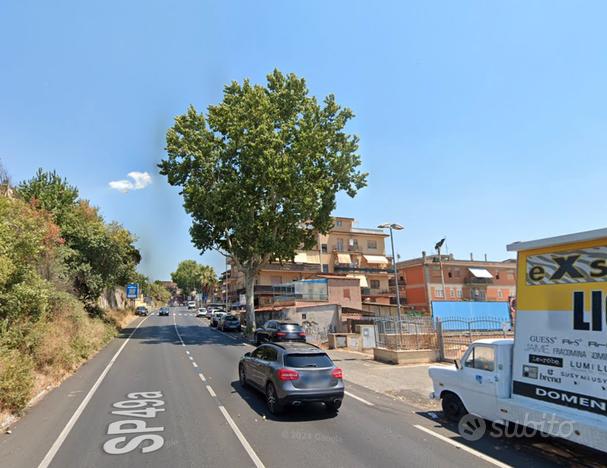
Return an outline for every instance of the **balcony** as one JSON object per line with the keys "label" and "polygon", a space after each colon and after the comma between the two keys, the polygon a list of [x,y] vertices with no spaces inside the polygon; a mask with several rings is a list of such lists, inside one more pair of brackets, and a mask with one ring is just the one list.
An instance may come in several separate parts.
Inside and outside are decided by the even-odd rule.
{"label": "balcony", "polygon": [[464,284],[480,286],[486,285],[493,284],[493,278],[485,278],[469,277],[464,279]]}
{"label": "balcony", "polygon": [[344,265],[334,265],[334,272],[342,272],[365,273],[389,273],[389,268],[372,268],[356,266]]}
{"label": "balcony", "polygon": [[364,296],[388,296],[392,294],[390,290],[388,289],[376,288],[362,287],[361,290],[361,295]]}
{"label": "balcony", "polygon": [[286,263],[282,264],[276,263],[272,263],[263,265],[262,270],[271,271],[283,271],[306,272],[314,272],[319,273],[321,272],[321,268],[319,264],[303,263],[299,264],[291,263]]}

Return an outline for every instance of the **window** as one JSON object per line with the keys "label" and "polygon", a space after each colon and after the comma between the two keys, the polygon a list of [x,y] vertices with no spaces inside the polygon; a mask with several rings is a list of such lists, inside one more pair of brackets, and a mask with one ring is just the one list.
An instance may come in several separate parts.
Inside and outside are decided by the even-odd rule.
{"label": "window", "polygon": [[358,240],[356,239],[350,239],[349,244],[353,251],[354,250],[358,250],[359,248],[358,244]]}
{"label": "window", "polygon": [[493,347],[487,346],[474,346],[466,360],[463,366],[486,371],[491,372],[495,371],[495,351]]}
{"label": "window", "polygon": [[342,251],[344,250],[344,246],[343,239],[337,239],[336,244],[336,248],[338,251]]}
{"label": "window", "polygon": [[251,357],[255,358],[256,359],[260,359],[263,354],[263,348],[258,348],[252,352]]}
{"label": "window", "polygon": [[380,281],[378,280],[370,280],[369,282],[370,288],[376,289],[380,288]]}
{"label": "window", "polygon": [[350,294],[350,290],[349,288],[345,288],[344,290],[343,288],[343,298],[348,299],[352,298],[351,297]]}
{"label": "window", "polygon": [[439,298],[443,298],[444,296],[444,292],[442,288],[439,288],[435,289],[435,296]]}
{"label": "window", "polygon": [[450,288],[450,296],[451,298],[455,297],[455,290],[454,288]]}
{"label": "window", "polygon": [[375,240],[368,240],[367,243],[367,248],[369,249],[376,250],[377,248],[377,241]]}
{"label": "window", "polygon": [[261,359],[265,361],[274,362],[278,360],[278,355],[277,350],[271,347],[264,347]]}
{"label": "window", "polygon": [[328,249],[328,247],[326,243],[322,243],[324,244],[321,244],[321,249],[322,253],[327,253]]}
{"label": "window", "polygon": [[329,265],[327,264],[323,264],[322,267],[322,272],[324,273],[328,273],[329,271]]}
{"label": "window", "polygon": [[453,277],[451,276],[453,276],[451,271],[448,272],[448,277],[451,278]]}
{"label": "window", "polygon": [[459,278],[461,274],[460,270],[461,269],[458,268],[454,269],[454,276],[457,278]]}
{"label": "window", "polygon": [[284,358],[284,363],[286,367],[301,368],[321,368],[332,367],[333,363],[327,354],[321,353],[317,354],[286,354]]}
{"label": "window", "polygon": [[336,220],[335,225],[336,228],[338,228],[342,227],[343,224],[341,220]]}
{"label": "window", "polygon": [[461,299],[463,296],[463,291],[461,288],[457,290],[457,297]]}
{"label": "window", "polygon": [[498,289],[497,292],[497,297],[499,298],[503,298],[503,293],[501,289]]}

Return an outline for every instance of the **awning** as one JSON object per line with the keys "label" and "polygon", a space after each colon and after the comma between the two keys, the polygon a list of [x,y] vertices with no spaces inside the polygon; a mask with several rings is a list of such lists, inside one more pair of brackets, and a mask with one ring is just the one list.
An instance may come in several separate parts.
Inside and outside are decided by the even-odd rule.
{"label": "awning", "polygon": [[308,256],[306,252],[296,253],[294,260],[295,263],[309,263],[308,258]]}
{"label": "awning", "polygon": [[360,280],[360,287],[364,287],[367,288],[368,286],[368,284],[367,279],[365,275],[360,275],[350,274],[346,276],[349,278],[356,278]]}
{"label": "awning", "polygon": [[492,274],[487,270],[486,269],[478,268],[468,268],[471,274],[477,278],[493,278]]}
{"label": "awning", "polygon": [[388,259],[384,256],[378,255],[362,255],[369,264],[388,264],[390,263]]}
{"label": "awning", "polygon": [[340,253],[337,254],[338,262],[338,263],[343,264],[348,264],[352,263],[350,254]]}

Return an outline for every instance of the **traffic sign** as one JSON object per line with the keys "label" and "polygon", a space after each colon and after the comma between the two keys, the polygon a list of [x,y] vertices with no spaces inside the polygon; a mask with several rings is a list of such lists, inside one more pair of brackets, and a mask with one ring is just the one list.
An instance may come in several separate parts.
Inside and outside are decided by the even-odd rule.
{"label": "traffic sign", "polygon": [[139,285],[136,283],[128,283],[126,287],[126,294],[127,298],[131,299],[135,299],[138,297],[139,293]]}

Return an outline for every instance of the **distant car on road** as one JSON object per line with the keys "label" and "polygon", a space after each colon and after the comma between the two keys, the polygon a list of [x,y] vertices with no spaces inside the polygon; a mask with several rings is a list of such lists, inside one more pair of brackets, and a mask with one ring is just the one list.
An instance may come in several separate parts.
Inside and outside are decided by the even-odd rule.
{"label": "distant car on road", "polygon": [[194,301],[188,301],[187,306],[188,310],[192,310],[196,309],[196,302]]}
{"label": "distant car on road", "polygon": [[323,402],[328,411],[337,412],[342,403],[344,392],[343,373],[323,350],[311,344],[294,342],[263,344],[251,352],[247,352],[241,359],[239,363],[239,379],[242,386],[251,385],[265,394],[268,410],[273,414],[279,414],[288,406],[298,406],[307,402]]}
{"label": "distant car on road", "polygon": [[147,316],[148,314],[148,309],[144,306],[138,306],[135,310],[135,315],[140,316]]}
{"label": "distant car on road", "polygon": [[293,341],[306,342],[306,335],[304,329],[299,324],[290,322],[285,322],[274,320],[270,320],[265,323],[263,327],[257,329],[254,334],[254,340],[257,345],[259,345],[264,342],[280,342]]}
{"label": "distant car on road", "polygon": [[167,307],[160,307],[158,315],[161,316],[169,316],[169,308]]}
{"label": "distant car on road", "polygon": [[211,324],[210,322],[211,327],[217,327],[219,323],[219,321],[223,316],[228,315],[224,312],[213,312],[213,313],[211,317]]}
{"label": "distant car on road", "polygon": [[234,331],[241,332],[241,323],[239,318],[233,315],[225,315],[218,321],[218,329],[222,331]]}
{"label": "distant car on road", "polygon": [[200,309],[199,307],[196,317],[206,317],[206,308],[202,307]]}

